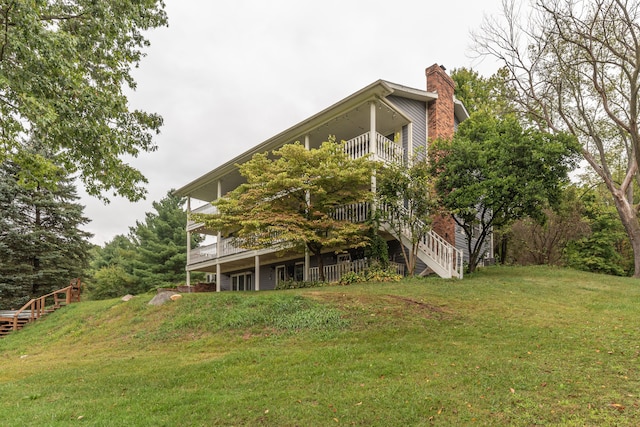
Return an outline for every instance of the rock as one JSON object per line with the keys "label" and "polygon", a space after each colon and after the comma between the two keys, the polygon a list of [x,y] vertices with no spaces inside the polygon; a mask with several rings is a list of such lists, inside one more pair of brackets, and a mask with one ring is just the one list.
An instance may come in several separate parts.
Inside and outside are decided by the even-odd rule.
{"label": "rock", "polygon": [[180,294],[173,294],[175,295],[171,295],[170,298],[172,301],[176,301],[182,298],[182,295]]}
{"label": "rock", "polygon": [[172,296],[176,295],[180,295],[178,293],[171,291],[162,291],[157,294],[148,304],[150,305],[154,305],[158,306],[162,305],[167,302],[167,301],[172,300]]}
{"label": "rock", "polygon": [[124,296],[120,299],[125,302],[130,301],[133,297],[134,299],[134,296],[130,294],[128,294]]}

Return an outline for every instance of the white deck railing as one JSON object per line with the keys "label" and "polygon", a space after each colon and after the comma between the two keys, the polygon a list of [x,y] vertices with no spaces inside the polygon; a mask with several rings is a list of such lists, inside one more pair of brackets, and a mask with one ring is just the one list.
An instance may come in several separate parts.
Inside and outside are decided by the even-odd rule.
{"label": "white deck railing", "polygon": [[[394,142],[380,134],[376,133],[375,155],[372,160],[380,160],[389,163],[401,163],[403,160],[403,150],[401,144]],[[349,140],[345,142],[344,150],[353,160],[374,152],[372,151],[370,141],[370,133],[368,132]]]}
{"label": "white deck railing", "polygon": [[216,258],[217,254],[217,244],[213,244],[211,245],[203,246],[195,248],[191,250],[189,260],[189,265],[196,264],[210,260]]}
{"label": "white deck railing", "polygon": [[[353,260],[355,261],[341,263],[330,265],[325,265],[323,269],[324,272],[325,282],[332,283],[338,282],[346,272],[362,273],[370,267],[370,260],[366,259]],[[319,271],[319,267],[313,267],[309,269],[310,281],[320,281]],[[405,267],[404,265],[391,262],[390,266],[394,269],[397,274],[404,276]]]}
{"label": "white deck railing", "polygon": [[[193,214],[213,214],[217,213],[217,208],[211,204],[209,203],[194,209],[189,213]],[[187,231],[192,231],[199,228],[204,227],[204,223],[193,221],[189,219],[187,221]]]}
{"label": "white deck railing", "polygon": [[[463,253],[447,241],[432,230],[428,230],[418,243],[419,258],[429,267],[440,276],[446,278],[463,278]],[[394,208],[397,218],[392,219],[396,226],[400,226],[401,236],[394,236],[399,240],[404,241],[406,245],[411,245],[412,233],[408,224],[398,224],[404,214],[405,208],[401,206]],[[380,207],[387,216],[391,216],[395,214],[384,205]],[[399,231],[387,224],[394,235]],[[417,225],[426,228],[419,220]]]}
{"label": "white deck railing", "polygon": [[368,220],[370,216],[370,203],[355,203],[341,206],[335,209],[333,213],[333,218],[340,221],[350,221],[356,223],[360,223],[364,222]]}

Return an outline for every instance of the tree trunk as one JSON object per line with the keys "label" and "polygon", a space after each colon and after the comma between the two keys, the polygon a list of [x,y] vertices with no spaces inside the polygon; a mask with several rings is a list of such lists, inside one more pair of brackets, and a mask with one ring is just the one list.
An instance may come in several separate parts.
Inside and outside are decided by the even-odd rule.
{"label": "tree trunk", "polygon": [[640,278],[640,225],[636,211],[633,205],[629,203],[626,193],[617,189],[612,191],[614,202],[624,227],[629,238],[633,250],[634,264],[634,272],[633,277]]}

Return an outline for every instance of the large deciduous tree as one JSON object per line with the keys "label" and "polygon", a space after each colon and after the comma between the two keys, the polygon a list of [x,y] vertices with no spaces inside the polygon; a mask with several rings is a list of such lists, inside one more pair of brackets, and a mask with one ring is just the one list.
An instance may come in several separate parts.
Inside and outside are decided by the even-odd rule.
{"label": "large deciduous tree", "polygon": [[[503,0],[504,13],[501,18],[489,18],[475,35],[480,53],[498,57],[510,74],[515,103],[522,113],[542,126],[555,132],[570,132],[581,142],[583,158],[598,175],[612,196],[618,213],[634,252],[634,277],[640,277],[640,223],[638,219],[638,207],[633,198],[633,183],[639,179],[638,170],[640,155],[640,3],[636,0],[595,0],[588,2],[572,0],[541,0],[531,3],[530,9],[518,8],[519,2],[512,0]],[[615,179],[614,172],[620,157],[624,160],[625,172],[621,180]]]}
{"label": "large deciduous tree", "polygon": [[58,0],[36,1],[10,0],[0,3],[0,162],[10,159],[22,164],[20,173],[42,175],[41,184],[51,172],[43,158],[36,162],[26,162],[25,147],[29,140],[36,139],[53,154],[68,173],[78,173],[88,193],[105,198],[107,190],[135,201],[144,196],[146,179],[138,170],[126,163],[125,157],[156,150],[152,138],[162,124],[161,116],[130,109],[124,89],[137,87],[130,70],[139,63],[143,55],[142,49],[149,44],[143,31],[167,24],[163,0],[118,1],[106,0]]}
{"label": "large deciduous tree", "polygon": [[439,140],[432,143],[429,152],[439,203],[454,219],[464,232],[467,241],[469,256],[469,272],[474,271],[484,251],[487,238],[495,227],[500,228],[523,216],[540,217],[544,207],[558,199],[562,183],[568,179],[567,175],[573,165],[572,156],[577,147],[570,136],[563,133],[555,135],[530,129],[523,129],[517,119],[509,114],[499,119],[485,112],[477,112],[461,123],[452,140]]}
{"label": "large deciduous tree", "polygon": [[[83,206],[77,202],[78,198],[72,179],[57,168],[55,177],[56,183],[55,187],[42,187],[34,177],[28,178],[19,164],[9,161],[0,162],[0,307],[5,309],[20,306],[31,298],[43,295],[53,290],[67,286],[72,278],[81,276],[88,264],[90,244],[88,240],[91,235],[80,228],[90,221],[83,215]],[[42,158],[55,161],[45,154],[39,154]],[[24,182],[19,184],[19,175]]]}
{"label": "large deciduous tree", "polygon": [[367,223],[352,221],[352,206],[372,201],[370,186],[374,163],[366,158],[352,159],[344,152],[343,144],[327,140],[320,148],[308,150],[299,143],[288,144],[273,152],[256,154],[251,160],[238,166],[246,182],[213,203],[218,209],[218,214],[198,216],[209,228],[220,231],[226,236],[233,236],[237,245],[249,249],[269,248],[281,243],[283,248],[304,252],[305,248],[317,257],[320,276],[320,280],[324,280],[322,253],[328,250],[336,250],[346,246],[363,246],[368,242]]}

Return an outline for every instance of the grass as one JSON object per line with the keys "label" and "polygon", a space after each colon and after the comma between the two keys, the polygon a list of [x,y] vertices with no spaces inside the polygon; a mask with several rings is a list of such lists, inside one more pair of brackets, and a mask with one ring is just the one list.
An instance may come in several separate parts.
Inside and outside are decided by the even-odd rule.
{"label": "grass", "polygon": [[126,302],[115,300],[77,303],[0,341],[0,425],[63,426],[81,424],[96,426],[169,426],[262,425],[297,426],[354,425],[365,426],[494,425],[640,426],[640,281],[552,268],[513,268],[491,267],[458,282],[438,279],[409,279],[394,284],[373,284],[255,293],[192,294],[160,307],[148,306],[151,294]]}

